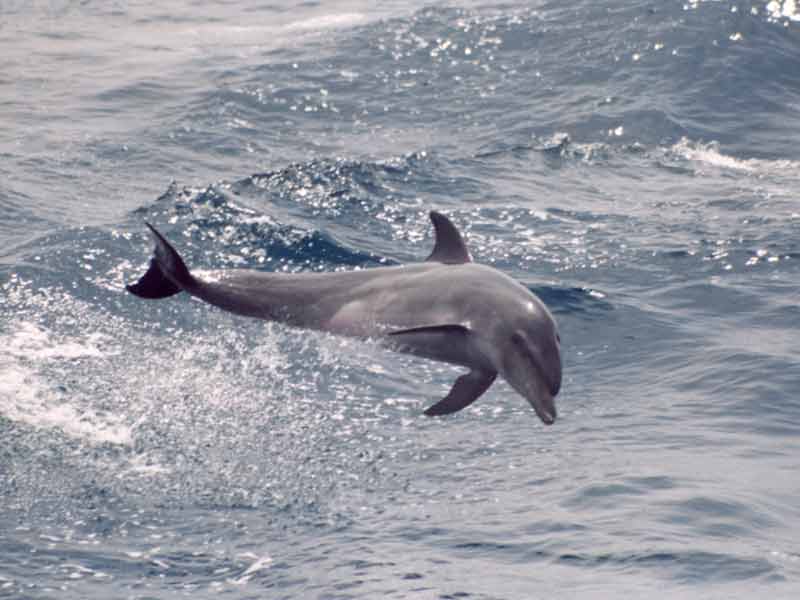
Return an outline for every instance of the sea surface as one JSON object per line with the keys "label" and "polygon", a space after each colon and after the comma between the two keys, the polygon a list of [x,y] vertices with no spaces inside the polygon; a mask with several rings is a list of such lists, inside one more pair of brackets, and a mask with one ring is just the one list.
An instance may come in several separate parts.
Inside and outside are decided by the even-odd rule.
{"label": "sea surface", "polygon": [[[784,1],[418,1],[0,0],[0,599],[437,599],[800,598],[800,4]],[[124,292],[147,268],[152,246],[144,220],[163,230],[194,269],[251,268],[267,271],[334,271],[423,261],[433,246],[430,209],[446,212],[463,231],[474,258],[520,280],[548,304],[560,325],[564,370],[558,422],[546,428],[523,399],[501,381],[469,409],[445,418],[426,418],[421,411],[447,393],[459,369],[382,350],[378,345],[236,317],[181,295],[154,303]]]}

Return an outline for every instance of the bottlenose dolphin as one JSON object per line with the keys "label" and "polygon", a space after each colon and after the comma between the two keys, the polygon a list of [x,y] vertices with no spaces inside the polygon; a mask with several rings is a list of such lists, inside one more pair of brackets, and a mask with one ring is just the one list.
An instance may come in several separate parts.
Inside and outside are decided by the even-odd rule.
{"label": "bottlenose dolphin", "polygon": [[459,377],[447,396],[424,412],[428,415],[443,415],[460,411],[480,397],[500,374],[520,394],[528,400],[544,424],[552,424],[557,416],[554,401],[561,385],[560,339],[555,321],[542,301],[524,286],[494,268],[474,263],[458,230],[447,217],[433,210],[430,214],[436,237],[433,251],[425,263],[342,272],[283,274],[241,269],[221,272],[213,281],[204,281],[192,275],[175,249],[153,226],[146,222],[157,243],[148,269],[138,282],[125,288],[141,298],[158,299],[184,292],[232,313],[353,337],[374,338],[394,350],[470,368],[469,372]]}

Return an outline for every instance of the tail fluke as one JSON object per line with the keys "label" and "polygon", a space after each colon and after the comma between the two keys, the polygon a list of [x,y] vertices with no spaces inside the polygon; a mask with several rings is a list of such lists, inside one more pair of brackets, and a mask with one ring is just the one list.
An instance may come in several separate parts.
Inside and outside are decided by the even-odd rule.
{"label": "tail fluke", "polygon": [[179,254],[159,232],[151,224],[145,223],[153,234],[156,242],[154,256],[146,273],[139,281],[134,284],[125,286],[127,290],[137,296],[150,299],[158,299],[165,298],[194,287],[197,282],[192,276]]}

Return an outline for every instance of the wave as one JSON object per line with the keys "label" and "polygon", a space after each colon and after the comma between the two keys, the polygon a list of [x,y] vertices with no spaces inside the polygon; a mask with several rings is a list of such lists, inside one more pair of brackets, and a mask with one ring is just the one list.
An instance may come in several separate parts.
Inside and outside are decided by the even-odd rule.
{"label": "wave", "polygon": [[715,141],[705,143],[691,140],[689,138],[683,137],[668,149],[668,153],[679,159],[728,170],[743,172],[756,175],[766,175],[797,179],[800,175],[800,161],[783,159],[773,160],[754,158],[742,159],[722,152],[719,143]]}

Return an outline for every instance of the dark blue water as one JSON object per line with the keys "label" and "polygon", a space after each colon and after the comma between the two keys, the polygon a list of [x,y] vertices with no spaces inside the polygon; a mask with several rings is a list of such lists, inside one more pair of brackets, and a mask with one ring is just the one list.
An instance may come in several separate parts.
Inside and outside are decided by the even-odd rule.
{"label": "dark blue water", "polygon": [[[417,2],[220,2],[2,2],[0,15],[0,598],[643,598],[796,598],[800,596],[800,16],[794,2],[463,2],[442,6]],[[469,409],[449,418],[427,419],[421,411],[447,392],[458,371],[448,366],[386,352],[371,344],[238,318],[182,297],[149,304],[124,292],[123,286],[143,272],[152,246],[142,221],[160,226],[196,268],[247,267],[271,271],[338,270],[423,260],[433,246],[427,211],[446,211],[466,233],[473,256],[521,280],[548,303],[561,325],[565,377],[556,425],[544,428],[523,400],[502,382]]]}

